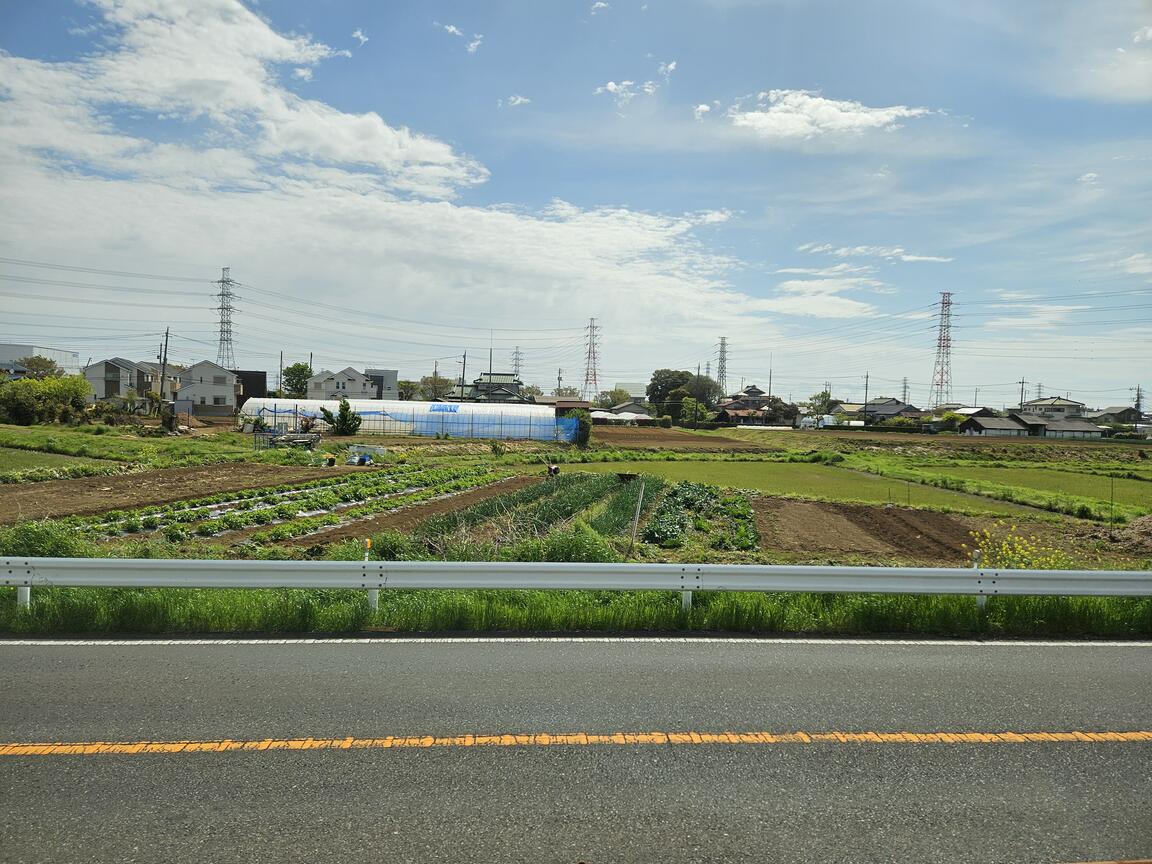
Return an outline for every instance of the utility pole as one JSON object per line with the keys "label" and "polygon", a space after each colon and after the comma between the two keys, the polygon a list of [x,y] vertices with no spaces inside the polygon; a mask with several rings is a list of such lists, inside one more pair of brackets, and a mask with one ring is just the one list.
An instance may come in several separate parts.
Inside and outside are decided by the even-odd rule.
{"label": "utility pole", "polygon": [[283,352],[281,349],[279,359],[278,390],[283,397],[283,370],[284,366],[283,361]]}
{"label": "utility pole", "polygon": [[493,366],[493,347],[492,343],[493,335],[493,331],[490,329],[490,344],[489,357],[488,382],[489,389],[491,390]]}
{"label": "utility pole", "polygon": [[906,404],[908,404],[908,380],[905,375],[902,382],[902,396],[901,401]]}
{"label": "utility pole", "polygon": [[1130,388],[1135,394],[1134,408],[1139,412],[1142,412],[1143,393],[1142,386],[1138,385],[1134,388]]}
{"label": "utility pole", "polygon": [[1020,388],[1020,392],[1019,409],[1023,410],[1024,405],[1025,389],[1026,380],[1022,377],[1019,382]]}
{"label": "utility pole", "polygon": [[864,405],[866,406],[868,402],[869,382],[869,373],[866,372],[864,376]]}
{"label": "utility pole", "polygon": [[312,369],[313,359],[313,352],[309,352],[309,356],[308,365],[309,369]]}
{"label": "utility pole", "polygon": [[562,368],[558,368],[557,373],[557,378],[556,395],[559,397],[562,384]]}
{"label": "utility pole", "polygon": [[978,397],[979,389],[977,386],[974,391],[973,407],[979,407]]}
{"label": "utility pole", "polygon": [[[694,397],[693,418],[693,428],[698,429],[699,400]],[[697,379],[699,382],[700,376],[700,365],[698,362],[697,369]]]}
{"label": "utility pole", "polygon": [[162,402],[165,398],[165,388],[167,364],[169,335],[169,328],[166,326],[164,341],[161,356],[160,384],[159,393]]}

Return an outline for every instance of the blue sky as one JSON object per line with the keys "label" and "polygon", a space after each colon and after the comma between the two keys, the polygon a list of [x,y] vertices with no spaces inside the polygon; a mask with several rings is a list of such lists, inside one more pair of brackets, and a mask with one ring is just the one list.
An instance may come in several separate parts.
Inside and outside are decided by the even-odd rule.
{"label": "blue sky", "polygon": [[[801,399],[830,381],[836,394],[851,397],[899,391],[906,376],[913,401],[929,400],[939,291],[954,292],[953,398],[1012,403],[1019,379],[1099,405],[1128,402],[1152,359],[1152,13],[1144,2],[823,2],[730,0],[550,3],[199,2],[188,8],[155,0],[55,1],[0,10],[0,256],[0,339],[57,344],[97,357],[113,353],[143,359],[168,325],[181,359],[215,358],[210,280],[226,265],[242,284],[234,328],[239,362],[266,369],[313,352],[315,366],[396,365],[404,376],[457,371],[464,349],[479,372],[491,347],[499,368],[519,344],[528,381],[584,383],[582,326],[595,316],[602,328],[600,385],[646,379],[653,368],[715,363],[719,336],[728,337],[730,390],[743,379]],[[203,279],[203,283],[70,271],[12,261]]]}

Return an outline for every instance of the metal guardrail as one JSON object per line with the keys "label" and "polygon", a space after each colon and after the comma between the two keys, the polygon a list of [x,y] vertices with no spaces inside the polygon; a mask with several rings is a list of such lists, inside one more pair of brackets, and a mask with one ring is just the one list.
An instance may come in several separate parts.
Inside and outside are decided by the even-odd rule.
{"label": "metal guardrail", "polygon": [[374,605],[379,589],[494,589],[809,592],[973,595],[981,599],[995,595],[1152,596],[1152,571],[1013,570],[990,568],[939,568],[787,565],[538,563],[407,561],[309,561],[26,558],[0,558],[0,585],[19,587],[21,605],[27,605],[30,587],[112,587],[368,589]]}

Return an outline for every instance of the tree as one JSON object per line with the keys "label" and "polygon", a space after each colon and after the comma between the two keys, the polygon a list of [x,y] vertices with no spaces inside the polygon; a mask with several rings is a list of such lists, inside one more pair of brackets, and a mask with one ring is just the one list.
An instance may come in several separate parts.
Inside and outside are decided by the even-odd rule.
{"label": "tree", "polygon": [[399,399],[405,401],[412,400],[418,395],[420,387],[419,382],[408,380],[400,380],[396,382]]}
{"label": "tree", "polygon": [[135,413],[139,404],[140,397],[137,391],[133,388],[130,388],[125,392],[124,399],[125,406],[129,413]]}
{"label": "tree", "polygon": [[671,391],[684,386],[693,376],[689,371],[680,371],[669,369],[658,369],[653,374],[651,380],[646,389],[648,401],[654,405],[661,407],[666,402]]}
{"label": "tree", "polygon": [[453,385],[451,381],[445,377],[436,374],[429,376],[425,376],[420,379],[419,386],[420,398],[431,401],[443,398],[449,394],[453,390]]}
{"label": "tree", "polygon": [[776,396],[770,396],[763,410],[766,412],[765,421],[768,425],[794,425],[799,413],[799,407]]}
{"label": "tree", "polygon": [[842,404],[840,400],[833,399],[829,391],[825,390],[812,395],[807,402],[811,414],[819,416],[830,414],[833,408],[837,405]]}
{"label": "tree", "polygon": [[614,406],[628,401],[632,398],[630,393],[626,390],[621,388],[616,388],[600,392],[596,399],[597,406],[601,408],[610,408]]}
{"label": "tree", "polygon": [[40,422],[50,422],[62,414],[66,417],[84,411],[91,389],[84,376],[65,376],[40,379],[24,378],[0,384],[0,417],[11,423],[22,425],[29,425]]}
{"label": "tree", "polygon": [[324,406],[319,409],[324,420],[330,427],[332,434],[341,436],[354,435],[360,428],[362,421],[362,417],[351,409],[347,398],[341,398],[337,414],[333,416],[332,412]]}
{"label": "tree", "polygon": [[553,389],[552,394],[553,396],[565,398],[579,398],[581,394],[577,388],[569,386],[561,386]]}
{"label": "tree", "polygon": [[302,398],[306,396],[308,381],[314,374],[312,367],[305,362],[298,362],[284,368],[282,378],[282,387],[288,398]]}
{"label": "tree", "polygon": [[679,403],[680,419],[680,424],[695,424],[706,420],[710,412],[706,405],[698,400],[691,396],[687,396]]}
{"label": "tree", "polygon": [[538,385],[532,384],[528,384],[521,387],[521,395],[535,397],[544,395],[542,390]]}
{"label": "tree", "polygon": [[38,380],[63,376],[65,373],[54,360],[38,355],[20,358],[17,362],[28,369],[28,377]]}
{"label": "tree", "polygon": [[709,407],[715,406],[725,394],[722,387],[713,379],[704,375],[692,375],[687,383],[683,385],[693,398]]}
{"label": "tree", "polygon": [[671,416],[674,422],[679,422],[681,417],[682,408],[682,404],[685,399],[692,399],[691,394],[682,386],[671,391],[667,394],[665,402],[662,408],[663,412]]}

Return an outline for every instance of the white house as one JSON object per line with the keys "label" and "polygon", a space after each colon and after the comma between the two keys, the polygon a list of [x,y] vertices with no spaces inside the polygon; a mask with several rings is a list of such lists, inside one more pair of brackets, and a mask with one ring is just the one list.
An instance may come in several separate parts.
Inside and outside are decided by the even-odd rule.
{"label": "white house", "polygon": [[339,399],[343,398],[364,400],[375,398],[376,390],[375,383],[367,376],[348,366],[339,372],[324,370],[308,379],[306,398],[318,400]]}
{"label": "white house", "polygon": [[133,391],[141,400],[152,387],[153,377],[151,371],[134,362],[121,358],[115,357],[88,365],[82,370],[90,388],[88,400],[92,402],[110,399],[124,399]]}
{"label": "white house", "polygon": [[1085,403],[1060,397],[1045,397],[1027,401],[1022,404],[1021,411],[1046,418],[1064,418],[1079,417],[1084,413]]}
{"label": "white house", "polygon": [[214,416],[229,416],[236,412],[241,391],[238,377],[232,372],[211,361],[201,361],[182,371],[179,376],[180,386],[176,396],[179,403],[190,404],[192,414]]}

